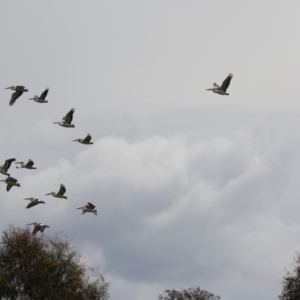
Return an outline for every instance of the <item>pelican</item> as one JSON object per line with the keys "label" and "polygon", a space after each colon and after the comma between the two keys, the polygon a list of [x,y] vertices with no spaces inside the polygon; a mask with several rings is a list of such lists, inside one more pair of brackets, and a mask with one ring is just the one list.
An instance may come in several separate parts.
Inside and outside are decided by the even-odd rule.
{"label": "pelican", "polygon": [[72,128],[76,127],[72,124],[71,123],[73,118],[73,114],[75,110],[73,107],[63,118],[62,121],[58,122],[54,122],[53,124],[57,124],[63,127]]}
{"label": "pelican", "polygon": [[86,145],[91,144],[93,144],[91,141],[92,138],[90,134],[89,134],[83,139],[77,139],[72,141],[78,141],[78,142]]}
{"label": "pelican", "polygon": [[221,95],[229,95],[226,91],[230,84],[231,80],[233,76],[234,75],[230,73],[227,77],[223,82],[221,86],[222,87],[218,86],[215,82],[214,85],[214,87],[210,89],[208,89],[206,90],[210,90]]}
{"label": "pelican", "polygon": [[12,106],[15,102],[24,92],[28,92],[28,88],[27,90],[24,86],[12,86],[5,89],[10,89],[14,91],[15,91],[12,95],[9,105]]}
{"label": "pelican", "polygon": [[89,202],[88,201],[87,205],[86,205],[82,207],[76,208],[78,209],[82,209],[82,214],[86,214],[84,213],[89,212],[96,214],[94,215],[97,215],[97,210],[95,208],[96,206]]}
{"label": "pelican", "polygon": [[7,173],[7,172],[10,167],[12,162],[16,160],[15,158],[10,158],[12,159],[7,159],[2,167],[1,165],[0,168],[0,173],[4,174],[5,175],[9,176],[11,175]]}
{"label": "pelican", "polygon": [[28,99],[30,100],[34,100],[35,102],[42,103],[47,103],[49,102],[45,100],[46,97],[48,93],[49,89],[50,88],[46,88],[44,92],[40,95],[40,96],[39,98],[36,94],[33,98]]}
{"label": "pelican", "polygon": [[19,162],[15,162],[15,164],[19,164],[21,165],[20,167],[16,166],[16,168],[19,168],[17,169],[22,168],[31,169],[35,169],[37,168],[33,167],[34,163],[30,158],[26,164],[25,165],[23,161]]}
{"label": "pelican", "polygon": [[0,180],[1,181],[6,183],[7,185],[7,192],[13,187],[11,186],[16,186],[20,187],[20,184],[16,182],[18,181],[18,180],[14,178],[9,176],[10,177],[8,177],[4,180]]}
{"label": "pelican", "polygon": [[27,206],[26,208],[28,209],[36,205],[41,204],[45,204],[45,202],[41,200],[40,200],[30,197],[31,198],[26,198],[23,200],[29,200],[30,202]]}
{"label": "pelican", "polygon": [[48,195],[52,195],[54,197],[59,198],[63,198],[67,199],[66,195],[65,197],[64,194],[66,191],[66,189],[64,185],[62,183],[58,192],[58,193],[53,192],[45,194]]}
{"label": "pelican", "polygon": [[43,233],[43,231],[46,229],[44,228],[51,227],[47,225],[42,223],[34,222],[26,225],[34,225],[34,228],[32,232],[32,235],[34,235],[39,231]]}

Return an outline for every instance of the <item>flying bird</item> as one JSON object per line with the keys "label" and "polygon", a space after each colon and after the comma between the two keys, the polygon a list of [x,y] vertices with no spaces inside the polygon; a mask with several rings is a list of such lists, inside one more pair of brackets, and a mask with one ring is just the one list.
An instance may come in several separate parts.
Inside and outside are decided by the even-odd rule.
{"label": "flying bird", "polygon": [[28,209],[39,204],[45,204],[45,202],[41,200],[36,199],[31,197],[32,198],[26,198],[23,200],[29,200],[30,202],[27,206],[26,208]]}
{"label": "flying bird", "polygon": [[44,228],[51,227],[47,225],[42,223],[34,222],[26,225],[34,225],[34,228],[32,232],[32,235],[34,235],[39,231],[43,233],[43,231],[46,229]]}
{"label": "flying bird", "polygon": [[221,95],[229,95],[226,91],[230,84],[231,80],[233,76],[234,75],[230,73],[227,77],[223,82],[221,86],[222,87],[218,86],[215,82],[214,85],[214,87],[210,89],[206,89],[209,91],[210,90]]}
{"label": "flying bird", "polygon": [[89,133],[84,139],[77,139],[72,141],[78,141],[78,142],[86,145],[91,144],[93,144],[93,142],[91,142],[92,137]]}
{"label": "flying bird", "polygon": [[16,160],[15,158],[10,158],[12,159],[7,159],[2,167],[1,165],[0,168],[0,173],[4,174],[5,175],[9,176],[11,175],[7,173],[7,172],[10,167],[12,162]]}
{"label": "flying bird", "polygon": [[65,197],[64,194],[66,191],[66,189],[64,185],[62,183],[58,192],[58,193],[53,192],[45,194],[48,195],[52,195],[54,197],[59,198],[63,198],[67,199],[66,195]]}
{"label": "flying bird", "polygon": [[96,214],[94,215],[97,215],[97,210],[95,208],[96,206],[89,202],[85,205],[85,206],[77,208],[78,209],[82,209],[82,214],[86,214],[84,213],[89,212]]}
{"label": "flying bird", "polygon": [[24,92],[28,92],[28,88],[27,90],[24,86],[12,86],[5,89],[10,89],[14,91],[16,91],[12,94],[11,99],[9,105],[12,106],[15,102]]}
{"label": "flying bird", "polygon": [[50,88],[46,88],[44,92],[41,92],[43,93],[39,96],[35,95],[34,97],[29,99],[30,100],[34,100],[35,102],[42,103],[47,103],[49,102],[45,100],[46,97],[48,93],[49,89]]}
{"label": "flying bird", "polygon": [[20,184],[16,182],[18,182],[18,180],[14,178],[9,176],[10,177],[8,177],[4,180],[0,180],[1,182],[5,182],[7,185],[7,192],[13,187],[11,186],[16,186],[20,187]]}
{"label": "flying bird", "polygon": [[30,158],[26,164],[25,163],[21,161],[22,162],[15,162],[15,164],[19,164],[21,165],[20,167],[16,166],[16,168],[19,168],[17,169],[22,168],[31,169],[35,169],[37,168],[33,167],[34,163]]}
{"label": "flying bird", "polygon": [[72,128],[76,127],[72,124],[71,125],[73,118],[73,114],[75,110],[73,107],[63,118],[62,121],[58,122],[54,122],[53,124],[57,124],[63,127]]}

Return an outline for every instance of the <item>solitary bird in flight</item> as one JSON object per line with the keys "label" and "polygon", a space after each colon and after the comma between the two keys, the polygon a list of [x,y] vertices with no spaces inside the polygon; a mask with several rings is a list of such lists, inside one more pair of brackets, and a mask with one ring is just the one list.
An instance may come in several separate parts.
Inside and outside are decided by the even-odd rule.
{"label": "solitary bird in flight", "polygon": [[82,214],[86,214],[84,213],[89,212],[96,214],[94,215],[97,215],[97,210],[95,208],[96,206],[89,202],[85,205],[85,206],[77,208],[78,209],[82,209]]}
{"label": "solitary bird in flight", "polygon": [[24,86],[12,86],[5,89],[10,89],[14,91],[16,91],[12,94],[11,99],[9,105],[12,106],[15,102],[24,92],[28,92],[28,88],[27,90]]}
{"label": "solitary bird in flight", "polygon": [[14,178],[9,176],[10,177],[8,177],[4,180],[0,180],[1,181],[6,183],[7,185],[7,189],[6,187],[7,192],[13,187],[11,186],[16,186],[20,187],[20,184],[16,182],[18,182],[18,180]]}
{"label": "solitary bird in flight", "polygon": [[64,195],[66,191],[66,189],[64,185],[62,184],[61,183],[58,193],[53,192],[45,194],[48,195],[52,195],[54,197],[59,198],[63,198],[67,199],[66,195],[65,197]]}
{"label": "solitary bird in flight", "polygon": [[2,167],[1,165],[0,168],[0,173],[1,173],[5,175],[9,176],[11,175],[7,173],[7,172],[10,167],[12,162],[16,160],[17,159],[13,158],[11,159],[7,159]]}
{"label": "solitary bird in flight", "polygon": [[42,103],[47,103],[49,102],[45,100],[46,97],[48,93],[49,89],[50,88],[46,88],[44,92],[41,92],[43,93],[39,96],[35,95],[34,97],[29,99],[30,100],[34,100],[35,102]]}
{"label": "solitary bird in flight", "polygon": [[41,204],[45,204],[45,202],[41,200],[40,200],[30,197],[31,198],[26,198],[23,200],[29,200],[30,202],[27,206],[26,208],[28,209],[36,205]]}
{"label": "solitary bird in flight", "polygon": [[91,144],[93,144],[91,141],[92,138],[90,134],[89,134],[83,139],[77,139],[72,141],[78,141],[78,142],[86,145]]}
{"label": "solitary bird in flight", "polygon": [[31,169],[35,169],[37,168],[33,167],[34,163],[30,158],[26,164],[22,161],[20,162],[15,162],[15,164],[19,164],[21,165],[20,167],[16,166],[16,168],[19,168],[17,169],[22,168]]}
{"label": "solitary bird in flight", "polygon": [[34,228],[32,232],[32,235],[34,235],[39,231],[43,233],[43,231],[46,229],[44,228],[51,227],[47,225],[42,223],[34,222],[35,223],[26,224],[29,225],[34,225]]}
{"label": "solitary bird in flight", "polygon": [[215,82],[214,85],[214,87],[210,89],[208,89],[206,90],[210,90],[221,95],[229,95],[226,91],[230,84],[231,80],[233,76],[234,75],[230,73],[227,77],[223,82],[221,86],[222,87],[218,86]]}
{"label": "solitary bird in flight", "polygon": [[53,124],[57,124],[63,127],[72,128],[76,127],[72,124],[71,125],[73,118],[73,114],[75,110],[73,107],[63,118],[62,121],[58,122],[54,122]]}

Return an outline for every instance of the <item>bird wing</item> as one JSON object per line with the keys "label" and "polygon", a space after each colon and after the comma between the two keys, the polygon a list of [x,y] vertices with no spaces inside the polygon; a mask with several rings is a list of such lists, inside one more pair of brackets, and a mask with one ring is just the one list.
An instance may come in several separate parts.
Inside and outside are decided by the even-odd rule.
{"label": "bird wing", "polygon": [[9,105],[12,106],[15,102],[23,93],[23,91],[18,90],[12,94],[11,99]]}
{"label": "bird wing", "polygon": [[230,84],[231,80],[233,76],[232,74],[229,74],[225,80],[223,82],[220,88],[220,90],[224,91],[225,93]]}
{"label": "bird wing", "polygon": [[88,203],[86,206],[91,209],[94,209],[96,206],[89,202]]}
{"label": "bird wing", "polygon": [[27,200],[32,201],[30,202],[37,200],[35,198],[31,197],[30,198],[26,198],[23,200]]}
{"label": "bird wing", "polygon": [[45,99],[48,93],[49,88],[46,88],[44,92],[42,92],[41,96],[40,94],[40,99],[46,100]]}
{"label": "bird wing", "polygon": [[40,224],[36,224],[32,232],[32,235],[35,235],[41,228]]}
{"label": "bird wing", "polygon": [[56,194],[64,195],[64,194],[66,191],[66,189],[64,185],[62,183],[60,186],[59,192]]}
{"label": "bird wing", "polygon": [[75,110],[73,107],[66,115],[63,119],[64,122],[68,124],[72,124],[71,123],[73,119],[73,114]]}
{"label": "bird wing", "polygon": [[17,159],[13,158],[11,159],[7,159],[4,164],[3,169],[5,169],[6,173],[7,171],[10,167],[12,162],[16,160]]}
{"label": "bird wing", "polygon": [[90,142],[92,137],[91,136],[89,133],[85,138],[83,142],[89,143]]}
{"label": "bird wing", "polygon": [[27,209],[32,207],[38,204],[36,201],[32,201],[27,205],[26,209],[27,207]]}
{"label": "bird wing", "polygon": [[35,164],[34,163],[30,158],[29,160],[26,164],[26,166],[31,167]]}
{"label": "bird wing", "polygon": [[8,183],[6,188],[7,192],[11,189],[13,185],[9,183]]}

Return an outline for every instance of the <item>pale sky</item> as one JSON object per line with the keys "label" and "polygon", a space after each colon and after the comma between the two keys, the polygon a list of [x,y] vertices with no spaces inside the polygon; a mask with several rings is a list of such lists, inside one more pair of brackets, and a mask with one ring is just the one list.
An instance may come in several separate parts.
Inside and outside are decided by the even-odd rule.
{"label": "pale sky", "polygon": [[[38,170],[17,170],[13,164],[9,171],[21,184],[20,188],[14,187],[7,194],[4,183],[0,183],[1,210],[0,215],[0,232],[12,224],[23,227],[32,222],[42,222],[51,225],[44,233],[50,235],[63,232],[88,263],[99,265],[110,284],[111,300],[153,300],[166,289],[198,286],[220,296],[222,300],[255,300],[276,299],[280,292],[285,269],[292,269],[293,258],[300,249],[300,208],[299,193],[300,171],[300,91],[298,87],[300,75],[299,1],[109,1],[8,1],[0,4],[1,69],[0,76],[2,105],[0,123],[0,165],[9,158],[26,161],[31,158]],[[206,91],[214,82],[221,84],[229,73],[235,74],[228,89],[229,97]],[[8,105],[12,92],[4,89],[12,85],[24,85],[30,90],[20,97],[12,107]],[[71,108],[75,108],[74,119],[75,128],[63,128],[52,123],[60,120]],[[60,182],[66,185],[68,201],[44,195],[49,192],[58,191]],[[97,205],[98,215],[82,214],[77,208],[89,201]],[[46,87],[50,87],[47,105],[26,100],[40,94]],[[27,196],[44,200],[47,204],[25,209]],[[71,141],[85,136],[88,132],[92,135],[94,145],[86,146]]]}

